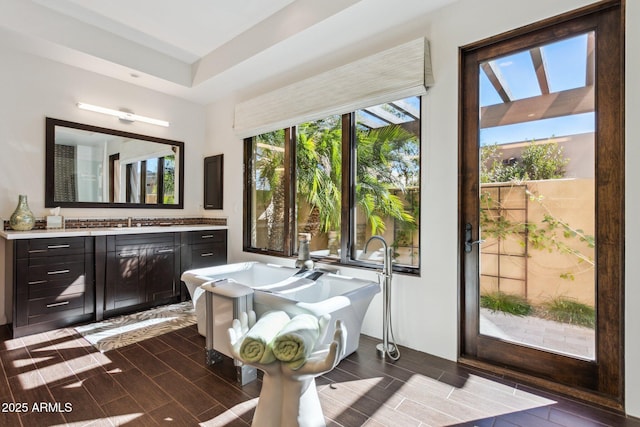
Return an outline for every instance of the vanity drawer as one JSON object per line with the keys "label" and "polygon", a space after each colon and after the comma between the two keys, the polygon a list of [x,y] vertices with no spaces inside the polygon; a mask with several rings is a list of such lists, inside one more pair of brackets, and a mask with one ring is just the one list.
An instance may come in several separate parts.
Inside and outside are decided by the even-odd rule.
{"label": "vanity drawer", "polygon": [[84,277],[85,267],[85,261],[84,254],[70,257],[60,257],[46,258],[42,263],[34,262],[30,262],[27,271],[27,282],[30,286],[37,283],[58,282],[65,282],[70,284],[78,280],[79,277]]}
{"label": "vanity drawer", "polygon": [[18,240],[16,243],[16,259],[39,257],[57,256],[79,254],[84,254],[87,249],[92,250],[86,247],[88,240],[84,237],[67,237],[63,238],[48,238],[38,239]]}
{"label": "vanity drawer", "polygon": [[202,268],[215,265],[224,264],[226,261],[226,245],[223,243],[216,243],[212,244],[204,244],[194,245],[190,248],[191,262],[190,269]]}
{"label": "vanity drawer", "polygon": [[203,230],[199,231],[193,231],[187,232],[188,236],[188,244],[211,243],[222,243],[226,245],[226,230]]}
{"label": "vanity drawer", "polygon": [[27,299],[29,300],[46,297],[66,295],[68,294],[83,293],[86,291],[86,287],[84,275],[80,275],[78,279],[72,282],[66,281],[35,282],[29,285]]}
{"label": "vanity drawer", "polygon": [[67,316],[74,316],[84,314],[85,298],[85,293],[73,294],[34,299],[28,302],[28,323],[31,324],[49,321]]}

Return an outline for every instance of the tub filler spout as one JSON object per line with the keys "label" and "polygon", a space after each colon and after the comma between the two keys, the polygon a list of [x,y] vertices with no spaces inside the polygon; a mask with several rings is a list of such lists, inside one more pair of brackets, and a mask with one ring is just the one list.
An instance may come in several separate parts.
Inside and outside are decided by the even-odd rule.
{"label": "tub filler spout", "polygon": [[369,243],[373,240],[379,240],[383,247],[384,253],[382,271],[380,275],[383,282],[383,342],[377,345],[376,349],[379,357],[383,358],[388,357],[393,360],[399,359],[400,353],[395,343],[395,339],[393,336],[391,317],[391,294],[392,266],[393,248],[388,245],[384,238],[378,235],[374,235],[369,238],[365,244],[364,251],[366,254]]}

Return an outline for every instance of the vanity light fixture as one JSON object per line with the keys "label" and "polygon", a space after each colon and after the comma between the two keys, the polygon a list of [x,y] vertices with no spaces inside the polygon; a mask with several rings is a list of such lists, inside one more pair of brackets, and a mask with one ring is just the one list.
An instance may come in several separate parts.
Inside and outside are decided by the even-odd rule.
{"label": "vanity light fixture", "polygon": [[170,123],[166,121],[147,117],[134,114],[129,112],[116,110],[84,103],[79,101],[77,104],[78,108],[85,110],[101,113],[114,116],[118,118],[123,121],[131,122],[138,121],[152,124],[161,126],[168,127]]}

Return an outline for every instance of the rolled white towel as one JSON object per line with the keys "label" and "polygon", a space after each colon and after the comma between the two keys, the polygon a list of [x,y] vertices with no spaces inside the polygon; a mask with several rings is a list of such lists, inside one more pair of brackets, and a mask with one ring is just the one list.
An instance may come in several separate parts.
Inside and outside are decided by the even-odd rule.
{"label": "rolled white towel", "polygon": [[292,318],[282,329],[276,336],[273,342],[273,353],[277,359],[288,364],[289,367],[295,370],[301,367],[307,360],[317,343],[320,333],[320,327],[318,319],[314,316],[310,314],[299,314]]}
{"label": "rolled white towel", "polygon": [[240,346],[239,353],[242,358],[245,362],[252,363],[268,364],[276,360],[272,350],[272,342],[277,334],[290,320],[289,316],[283,311],[271,311],[264,314],[247,333]]}

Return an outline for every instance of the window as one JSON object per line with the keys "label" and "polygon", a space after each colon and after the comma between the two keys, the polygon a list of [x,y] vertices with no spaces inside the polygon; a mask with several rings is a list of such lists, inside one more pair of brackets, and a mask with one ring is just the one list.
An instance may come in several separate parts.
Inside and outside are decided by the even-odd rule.
{"label": "window", "polygon": [[[170,155],[161,157],[127,163],[125,167],[126,172],[125,177],[126,198],[127,202],[132,203],[156,204],[161,203],[168,204],[175,203],[175,155]],[[111,199],[115,197],[114,193],[117,183],[117,176],[114,175],[114,179],[111,185]],[[118,156],[111,156],[112,167],[114,170],[118,167],[119,161]]]}
{"label": "window", "polygon": [[381,235],[394,249],[394,270],[417,273],[419,267],[420,160],[420,97],[412,97],[363,109],[342,116],[336,115],[315,121],[298,124],[293,127],[245,139],[245,217],[244,250],[290,257],[296,254],[298,233],[311,233],[310,251],[313,259],[365,266],[381,261],[381,251],[372,244],[367,253],[363,253],[364,244],[371,235]]}

